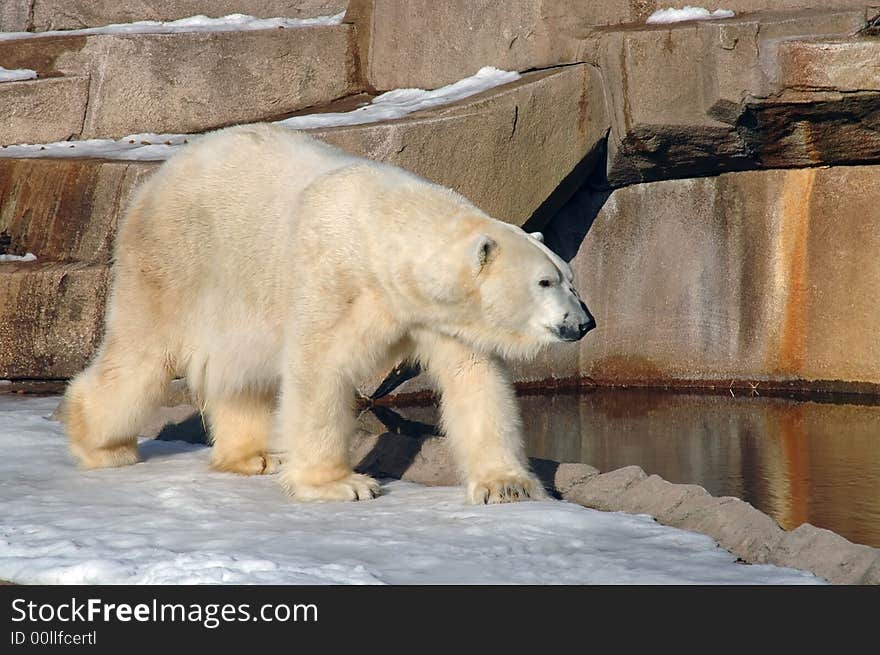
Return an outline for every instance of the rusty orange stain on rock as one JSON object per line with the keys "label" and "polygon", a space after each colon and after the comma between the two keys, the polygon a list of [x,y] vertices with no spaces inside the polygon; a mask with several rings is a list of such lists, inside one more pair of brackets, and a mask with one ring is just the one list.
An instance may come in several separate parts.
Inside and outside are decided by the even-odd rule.
{"label": "rusty orange stain on rock", "polygon": [[805,415],[803,406],[789,406],[787,407],[775,407],[772,414],[778,430],[781,445],[783,485],[786,489],[786,500],[777,519],[782,527],[787,530],[791,530],[808,521],[809,517],[809,491],[810,461],[809,450],[806,443],[807,435]]}
{"label": "rusty orange stain on rock", "polygon": [[783,307],[777,366],[780,372],[795,375],[802,371],[806,355],[808,320],[808,248],[811,198],[817,170],[812,168],[788,171],[784,178],[781,202],[780,253],[783,280],[777,281],[785,286],[782,290]]}

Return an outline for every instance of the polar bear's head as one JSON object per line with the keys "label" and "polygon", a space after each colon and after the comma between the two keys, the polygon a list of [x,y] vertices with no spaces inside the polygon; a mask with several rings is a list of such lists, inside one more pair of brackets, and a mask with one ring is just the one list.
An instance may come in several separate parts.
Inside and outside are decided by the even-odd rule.
{"label": "polar bear's head", "polygon": [[478,234],[473,241],[473,265],[477,278],[481,308],[484,319],[492,328],[501,350],[507,350],[514,354],[537,350],[541,346],[560,341],[577,341],[595,327],[595,321],[573,285],[573,274],[570,266],[545,246],[539,233],[529,234],[514,226],[500,224],[501,231],[494,234]]}
{"label": "polar bear's head", "polygon": [[544,346],[557,342],[577,341],[595,327],[595,321],[573,285],[573,275],[570,266],[544,245],[540,233],[528,234],[517,227],[494,220],[480,225],[454,248],[460,266],[457,278],[461,294],[459,307],[464,310],[463,320],[454,321],[445,331],[462,338],[483,349],[508,357],[530,357]]}

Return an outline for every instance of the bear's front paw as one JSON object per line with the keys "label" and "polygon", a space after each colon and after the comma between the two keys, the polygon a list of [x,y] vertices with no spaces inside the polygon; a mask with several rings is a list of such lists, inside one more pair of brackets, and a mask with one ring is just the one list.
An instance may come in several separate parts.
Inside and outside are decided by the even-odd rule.
{"label": "bear's front paw", "polygon": [[136,440],[132,440],[117,445],[100,448],[87,448],[78,442],[71,441],[70,450],[82,468],[89,469],[119,467],[138,463],[140,459]]}
{"label": "bear's front paw", "polygon": [[521,501],[526,500],[547,500],[548,495],[540,481],[532,475],[526,474],[519,475],[498,476],[469,483],[467,489],[467,501],[472,504],[489,504]]}
{"label": "bear's front paw", "polygon": [[304,484],[300,483],[284,484],[285,487],[295,500],[302,501],[353,501],[371,499],[381,495],[381,489],[379,483],[367,475],[352,473],[341,479],[319,484]]}

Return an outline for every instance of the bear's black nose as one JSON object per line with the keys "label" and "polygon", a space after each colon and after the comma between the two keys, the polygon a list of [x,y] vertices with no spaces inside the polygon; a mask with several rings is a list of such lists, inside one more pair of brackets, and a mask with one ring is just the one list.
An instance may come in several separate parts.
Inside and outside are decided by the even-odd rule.
{"label": "bear's black nose", "polygon": [[568,341],[577,341],[584,337],[586,334],[596,326],[595,320],[589,314],[586,321],[575,326],[573,325],[563,325],[556,330],[557,335],[561,340]]}
{"label": "bear's black nose", "polygon": [[580,306],[586,317],[585,321],[579,325],[580,337],[581,338],[588,333],[588,332],[596,327],[596,323],[594,318],[583,301],[581,301]]}
{"label": "bear's black nose", "polygon": [[596,327],[596,323],[593,317],[589,316],[587,321],[579,325],[579,330],[581,338],[587,334],[590,331]]}

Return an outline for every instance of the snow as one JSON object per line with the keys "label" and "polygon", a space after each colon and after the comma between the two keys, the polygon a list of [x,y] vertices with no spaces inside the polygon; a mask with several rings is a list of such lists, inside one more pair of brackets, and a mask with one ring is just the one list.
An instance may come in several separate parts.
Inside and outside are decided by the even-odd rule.
{"label": "snow", "polygon": [[384,495],[377,500],[355,503],[298,504],[289,500],[272,477],[246,478],[208,470],[208,448],[180,442],[144,441],[141,446],[145,462],[121,469],[79,472],[69,459],[60,425],[47,419],[59,399],[0,395],[0,578],[21,583],[294,583],[298,584],[459,583],[822,583],[807,573],[765,565],[745,566],[704,536],[662,526],[647,517],[592,511],[573,504],[549,501],[487,506],[466,506],[461,488],[426,487],[399,481],[384,481]]}
{"label": "snow", "polygon": [[332,113],[320,113],[289,118],[278,122],[278,124],[295,129],[309,129],[361,124],[396,119],[416,111],[425,110],[452,103],[500,85],[512,82],[520,78],[518,73],[487,66],[482,68],[474,75],[451,84],[434,90],[426,90],[413,88],[392,90],[375,97],[370,104],[348,112]]}
{"label": "snow", "polygon": [[37,32],[0,32],[0,40],[13,40],[27,38],[39,38],[59,36],[78,36],[108,34],[161,34],[189,32],[236,31],[247,31],[284,28],[288,29],[314,26],[337,25],[342,23],[344,12],[335,15],[301,19],[279,17],[262,19],[243,14],[231,14],[223,17],[215,18],[199,15],[172,21],[142,21],[71,30],[60,30]]}
{"label": "snow", "polygon": [[29,69],[7,69],[1,66],[0,67],[0,83],[5,82],[20,81],[34,79],[38,76],[35,70]]}
{"label": "snow", "polygon": [[0,157],[43,158],[89,157],[120,160],[153,161],[167,159],[184,144],[200,135],[141,133],[127,136],[119,140],[103,139],[94,139],[56,142],[45,144],[27,144],[4,146],[0,149]]}
{"label": "snow", "polygon": [[650,15],[645,22],[648,24],[666,24],[694,20],[708,20],[728,18],[732,18],[735,14],[732,10],[719,9],[712,12],[705,8],[690,6],[686,6],[681,9],[670,8],[657,10]]}
{"label": "snow", "polygon": [[31,253],[27,253],[23,255],[0,254],[0,262],[25,262],[34,261],[38,258]]}
{"label": "snow", "polygon": [[[413,112],[445,105],[519,79],[520,74],[484,66],[474,75],[438,89],[428,91],[420,89],[397,89],[375,97],[372,103],[349,112],[312,114],[285,119],[274,123],[293,129],[309,129],[362,124],[401,118]],[[156,161],[168,159],[182,145],[198,138],[199,134],[135,134],[118,140],[102,139],[57,142],[46,144],[26,144],[3,146],[0,150],[0,157],[34,158],[39,157],[59,158],[74,157],[89,157],[120,160]]]}

